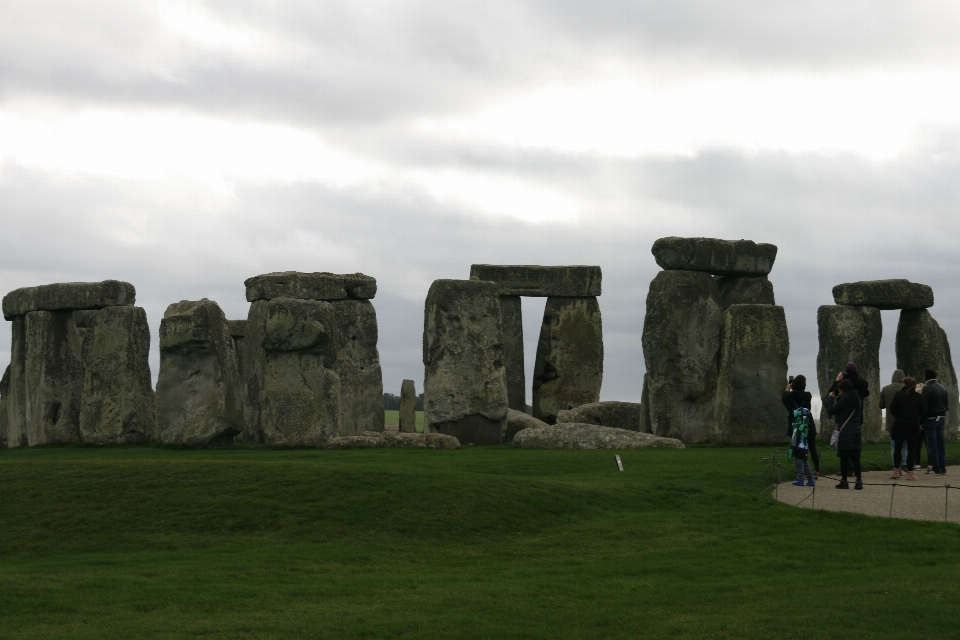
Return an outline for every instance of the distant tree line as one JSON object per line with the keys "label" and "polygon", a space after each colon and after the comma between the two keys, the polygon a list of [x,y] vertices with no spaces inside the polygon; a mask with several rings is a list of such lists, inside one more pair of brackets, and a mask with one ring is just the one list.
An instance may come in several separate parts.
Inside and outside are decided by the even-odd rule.
{"label": "distant tree line", "polygon": [[[390,393],[383,393],[383,406],[385,410],[400,410],[400,397]],[[423,411],[423,392],[417,396],[415,407],[415,410],[419,411]]]}

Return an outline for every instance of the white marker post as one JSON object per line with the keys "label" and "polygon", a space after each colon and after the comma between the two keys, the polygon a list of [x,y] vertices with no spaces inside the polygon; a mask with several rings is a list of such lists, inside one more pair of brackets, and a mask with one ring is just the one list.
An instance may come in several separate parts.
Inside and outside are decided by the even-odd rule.
{"label": "white marker post", "polygon": [[619,454],[615,454],[615,457],[618,468],[621,472],[624,470],[621,458]]}

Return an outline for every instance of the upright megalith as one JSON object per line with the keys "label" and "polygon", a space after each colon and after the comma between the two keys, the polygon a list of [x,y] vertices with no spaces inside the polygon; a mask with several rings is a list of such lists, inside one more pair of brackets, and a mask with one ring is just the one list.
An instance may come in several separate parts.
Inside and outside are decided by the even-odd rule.
{"label": "upright megalith", "polygon": [[537,348],[533,384],[533,416],[549,424],[555,424],[559,411],[599,401],[603,372],[603,355],[602,321],[598,300],[594,297],[571,298],[565,297],[552,297],[547,299]]}
{"label": "upright megalith", "polygon": [[25,423],[28,445],[81,442],[80,412],[84,378],[80,335],[70,311],[41,311],[27,312],[25,327],[26,360],[25,375]]}
{"label": "upright megalith", "polygon": [[246,329],[244,361],[246,372],[243,438],[281,446],[322,446],[330,439],[341,435],[342,428],[340,378],[336,370],[339,344],[338,321],[331,302],[278,297],[268,300],[257,300],[251,305]]}
{"label": "upright megalith", "polygon": [[241,380],[245,380],[245,374],[243,364],[244,338],[246,329],[246,320],[227,320],[228,328],[230,335],[233,340],[233,344],[237,362],[237,367],[241,377]]}
{"label": "upright megalith", "polygon": [[[871,306],[825,305],[818,308],[819,351],[817,358],[817,376],[821,398],[827,397],[829,389],[839,373],[844,372],[847,362],[853,362],[857,365],[859,377],[867,381],[870,395],[865,399],[863,409],[864,420],[862,437],[865,442],[876,442],[880,438],[881,427],[879,353],[882,330],[881,316],[878,308]],[[821,436],[828,438],[833,429],[821,428]]]}
{"label": "upright megalith", "polygon": [[519,411],[526,411],[526,385],[524,355],[521,296],[500,296],[501,321],[504,362],[509,408]]}
{"label": "upright megalith", "polygon": [[198,301],[183,301],[169,305],[160,324],[160,369],[157,387],[157,418],[160,439],[164,442],[197,446],[217,446],[230,443],[242,430],[242,401],[240,381],[233,343],[225,316],[216,302],[204,299]]}
{"label": "upright megalith", "polygon": [[75,311],[74,316],[82,342],[83,381],[82,398],[79,422],[82,441],[87,443],[110,444],[148,442],[157,437],[154,396],[149,365],[150,335],[145,309],[133,306],[111,306],[95,311]]}
{"label": "upright megalith", "polygon": [[835,286],[832,291],[836,304],[840,305],[863,306],[875,307],[882,310],[905,309],[920,309],[932,307],[934,303],[934,295],[931,287],[923,284],[913,283],[904,279],[890,279],[886,280],[865,281],[841,284]]}
{"label": "upright megalith", "polygon": [[724,276],[716,278],[722,305],[724,310],[735,304],[753,304],[776,305],[773,286],[769,279],[765,276],[753,277]]}
{"label": "upright megalith", "polygon": [[497,283],[477,280],[437,280],[431,286],[426,299],[423,340],[424,384],[424,433],[437,432],[454,436],[463,444],[500,444],[505,427],[508,402],[501,333],[500,288]]}
{"label": "upright megalith", "polygon": [[7,446],[11,448],[29,445],[27,434],[26,419],[26,321],[25,316],[16,316],[11,319],[11,358],[9,366],[9,391],[6,403],[6,424]]}
{"label": "upright megalith", "polygon": [[711,441],[715,432],[715,405],[718,371],[718,355],[722,315],[720,294],[715,279],[703,271],[668,270],[659,272],[651,283],[647,298],[642,340],[646,370],[644,404],[648,405],[650,430],[655,434],[694,443]]}
{"label": "upright megalith", "polygon": [[400,432],[412,433],[416,432],[416,405],[417,397],[414,380],[406,379],[402,381],[400,398],[399,421],[399,428]]}
{"label": "upright megalith", "polygon": [[8,364],[0,381],[0,448],[8,448],[8,407],[10,392],[10,367]]}
{"label": "upright megalith", "polygon": [[947,389],[950,409],[947,414],[946,427],[951,439],[955,439],[960,421],[960,392],[958,392],[958,382],[951,355],[949,343],[945,332],[926,309],[903,309],[900,314],[895,344],[897,368],[902,369],[906,376],[913,377],[919,381],[924,381],[926,369],[936,372],[938,381]]}
{"label": "upright megalith", "polygon": [[336,369],[340,379],[341,396],[342,436],[358,435],[366,431],[384,431],[383,389],[382,376],[378,350],[378,328],[376,312],[370,300],[347,299],[331,302],[337,322],[339,342]]}
{"label": "upright megalith", "polygon": [[786,383],[789,343],[784,307],[762,304],[735,304],[728,308],[723,315],[716,406],[716,441],[726,443],[743,444],[780,442],[785,440],[784,413],[780,398]]}
{"label": "upright megalith", "polygon": [[724,240],[712,238],[698,238],[666,237],[656,240],[652,248],[652,252],[657,263],[663,270],[700,271],[722,276],[767,276],[772,269],[777,253],[777,246],[770,244],[757,243],[747,240]]}

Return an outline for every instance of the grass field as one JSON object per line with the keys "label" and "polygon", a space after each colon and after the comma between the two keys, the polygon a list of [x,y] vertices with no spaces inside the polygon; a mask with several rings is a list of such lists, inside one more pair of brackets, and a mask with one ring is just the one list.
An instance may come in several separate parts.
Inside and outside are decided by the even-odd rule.
{"label": "grass field", "polygon": [[[190,451],[143,447],[0,449],[0,638],[580,638],[887,638],[905,634],[922,638],[948,637],[960,618],[960,527],[950,524],[885,519],[791,508],[759,493],[762,448],[691,447],[686,450],[621,451],[626,471],[617,472],[612,452],[524,451],[501,447],[467,447],[459,451],[397,450],[338,451],[249,449]],[[863,457],[885,467],[886,445],[875,445]],[[960,444],[949,444],[951,463],[960,458]]]}
{"label": "grass field", "polygon": [[[399,424],[399,410],[385,410],[385,424]],[[415,427],[418,432],[423,432],[423,427],[424,415],[422,411],[417,411],[416,414]]]}

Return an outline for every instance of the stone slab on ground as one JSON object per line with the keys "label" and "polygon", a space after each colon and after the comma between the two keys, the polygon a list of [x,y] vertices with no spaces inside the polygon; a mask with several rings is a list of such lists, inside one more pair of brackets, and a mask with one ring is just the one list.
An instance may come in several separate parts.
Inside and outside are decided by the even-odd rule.
{"label": "stone slab on ground", "polygon": [[455,437],[443,434],[429,433],[407,433],[386,431],[382,432],[367,431],[357,435],[332,438],[325,446],[329,449],[378,448],[407,448],[430,449],[461,449],[461,444]]}
{"label": "stone slab on ground", "polygon": [[[947,476],[928,475],[920,471],[916,481],[906,480],[904,476],[897,480],[889,479],[890,471],[866,472],[861,476],[865,485],[863,490],[855,490],[851,479],[850,489],[844,490],[834,488],[840,478],[832,477],[822,477],[817,481],[815,493],[812,487],[798,487],[791,484],[792,479],[786,479],[776,488],[775,496],[779,501],[804,508],[852,512],[871,516],[936,521],[944,522],[946,484],[952,485],[947,506],[947,521],[960,524],[960,487],[956,486],[960,471],[960,466],[947,466]],[[891,495],[893,509],[891,514]]]}
{"label": "stone slab on ground", "polygon": [[562,449],[569,450],[602,449],[685,448],[684,444],[677,439],[657,437],[653,435],[609,427],[576,423],[564,423],[537,428],[525,429],[516,434],[513,441],[513,447],[532,449]]}
{"label": "stone slab on ground", "polygon": [[600,266],[580,266],[503,265],[475,264],[471,266],[471,279],[496,282],[500,288],[500,295],[509,296],[550,297],[595,297],[601,295],[602,272]]}
{"label": "stone slab on ground", "polygon": [[125,306],[135,304],[136,288],[130,283],[114,280],[106,280],[101,282],[82,282],[60,283],[21,288],[10,292],[3,298],[2,305],[3,313],[6,320],[38,310],[51,311],[65,311],[91,309],[99,309],[109,306]]}
{"label": "stone slab on ground", "polygon": [[507,413],[507,426],[504,433],[503,442],[511,442],[517,433],[524,429],[546,427],[550,425],[524,412],[518,411],[510,408]]}
{"label": "stone slab on ground", "polygon": [[641,431],[641,415],[642,407],[640,403],[616,401],[602,401],[582,405],[572,409],[560,411],[557,415],[557,423],[573,423],[590,424],[625,429],[631,431]]}
{"label": "stone slab on ground", "polygon": [[335,274],[327,272],[316,272],[310,273],[290,271],[263,274],[245,280],[246,298],[248,302],[278,298],[290,298],[302,300],[338,300],[350,298],[363,300],[374,299],[377,289],[376,279],[361,273],[349,274]]}
{"label": "stone slab on ground", "polygon": [[722,276],[767,276],[772,269],[777,253],[777,246],[770,244],[758,243],[748,240],[725,240],[713,238],[698,238],[666,237],[658,239],[653,245],[652,252],[658,265],[665,270],[701,271]]}
{"label": "stone slab on ground", "polygon": [[928,308],[934,306],[934,295],[931,287],[923,284],[913,283],[905,279],[888,279],[886,280],[864,281],[836,285],[832,291],[835,303],[839,305],[870,306],[883,310]]}

